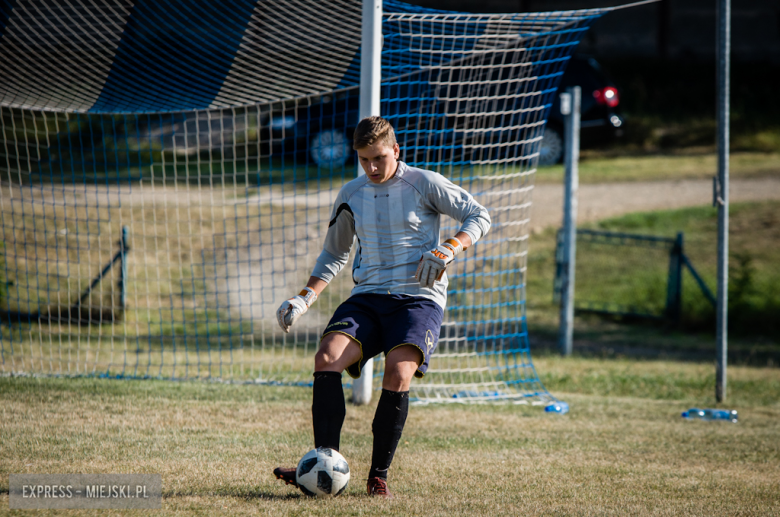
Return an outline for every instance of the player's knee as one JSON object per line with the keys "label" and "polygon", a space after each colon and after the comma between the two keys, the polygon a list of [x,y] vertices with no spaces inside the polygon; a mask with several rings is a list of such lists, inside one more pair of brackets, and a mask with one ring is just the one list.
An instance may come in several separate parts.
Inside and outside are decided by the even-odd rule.
{"label": "player's knee", "polygon": [[338,358],[332,352],[330,348],[323,346],[318,351],[315,355],[315,371],[325,371],[332,370],[336,365]]}
{"label": "player's knee", "polygon": [[415,363],[401,363],[385,370],[383,381],[383,388],[392,391],[408,391],[415,372],[417,367]]}
{"label": "player's knee", "polygon": [[385,370],[385,378],[394,383],[405,384],[409,383],[413,377],[417,367],[416,364],[407,362],[394,365],[394,366]]}
{"label": "player's knee", "polygon": [[415,347],[409,346],[405,346],[394,350],[387,357],[383,383],[383,388],[395,391],[406,391],[408,390],[414,375],[422,360],[422,353]]}
{"label": "player's knee", "polygon": [[361,353],[360,347],[351,339],[341,334],[331,334],[324,337],[319,349],[315,356],[315,371],[342,371],[351,364],[359,360]]}

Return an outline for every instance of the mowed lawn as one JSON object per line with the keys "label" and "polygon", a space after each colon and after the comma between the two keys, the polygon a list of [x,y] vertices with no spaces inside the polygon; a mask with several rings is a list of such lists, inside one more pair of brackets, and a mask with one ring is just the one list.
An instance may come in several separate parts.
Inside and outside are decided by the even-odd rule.
{"label": "mowed lawn", "polygon": [[[160,473],[163,481],[163,512],[167,515],[533,515],[780,515],[780,368],[729,367],[728,403],[721,406],[739,410],[740,423],[685,421],[679,413],[687,408],[715,406],[713,364],[613,359],[562,358],[548,354],[535,361],[542,379],[554,394],[572,405],[569,415],[551,415],[536,407],[501,405],[437,405],[413,407],[391,473],[391,487],[398,497],[391,501],[369,499],[364,492],[371,451],[371,422],[375,406],[349,407],[340,448],[352,467],[352,480],[346,494],[336,499],[312,500],[275,480],[270,472],[277,465],[292,465],[311,447],[310,389],[190,382],[0,377],[0,514],[8,512],[8,473]],[[156,513],[147,511],[112,511],[111,515]],[[90,511],[66,510],[61,515],[90,515]]]}
{"label": "mowed lawn", "polygon": [[[714,151],[698,152],[691,150],[665,154],[630,156],[610,156],[591,150],[585,150],[579,165],[579,183],[590,183],[700,179],[711,179],[717,172],[717,155]],[[776,177],[780,174],[780,153],[734,152],[730,154],[730,177],[734,179]],[[535,176],[535,183],[561,183],[564,177],[564,168],[562,164],[540,168]]]}

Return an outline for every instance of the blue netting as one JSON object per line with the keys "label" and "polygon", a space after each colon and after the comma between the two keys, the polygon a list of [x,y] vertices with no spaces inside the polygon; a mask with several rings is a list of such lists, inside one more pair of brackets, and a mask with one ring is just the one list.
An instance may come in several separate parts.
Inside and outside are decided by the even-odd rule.
{"label": "blue netting", "polygon": [[[274,313],[279,304],[303,286],[321,247],[335,193],[357,173],[350,140],[358,115],[360,1],[330,0],[312,10],[306,2],[230,0],[219,3],[191,0],[42,3],[39,11],[7,0],[0,2],[0,125],[0,212],[2,231],[0,326],[2,371],[130,377],[215,378],[306,385],[319,333],[337,304],[349,295],[351,279],[342,273],[290,335],[279,332]],[[567,60],[599,10],[505,15],[482,15],[430,10],[391,0],[385,3],[381,111],[395,126],[406,162],[439,171],[474,194],[491,212],[492,231],[451,268],[448,306],[437,353],[427,376],[413,387],[419,400],[491,400],[497,398],[543,401],[549,398],[532,366],[525,323],[525,274],[531,187],[546,119]],[[453,235],[457,224],[448,220],[441,232]]]}

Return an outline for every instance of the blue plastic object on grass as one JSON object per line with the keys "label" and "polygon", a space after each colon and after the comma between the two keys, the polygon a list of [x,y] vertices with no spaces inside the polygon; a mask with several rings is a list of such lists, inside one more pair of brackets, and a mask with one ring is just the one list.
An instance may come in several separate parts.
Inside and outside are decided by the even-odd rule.
{"label": "blue plastic object on grass", "polygon": [[568,413],[569,409],[568,403],[560,401],[557,401],[551,404],[550,404],[545,407],[545,412],[552,413],[560,414],[564,414]]}
{"label": "blue plastic object on grass", "polygon": [[703,420],[708,421],[717,420],[730,421],[734,423],[738,423],[738,414],[736,410],[701,409],[696,408],[692,408],[682,413],[682,417],[691,420]]}

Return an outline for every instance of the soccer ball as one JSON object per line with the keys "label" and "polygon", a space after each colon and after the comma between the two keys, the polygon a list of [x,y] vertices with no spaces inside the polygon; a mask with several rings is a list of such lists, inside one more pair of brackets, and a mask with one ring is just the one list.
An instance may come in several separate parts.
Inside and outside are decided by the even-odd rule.
{"label": "soccer ball", "polygon": [[345,458],[337,451],[326,447],[320,447],[307,452],[300,461],[296,471],[296,480],[302,492],[309,496],[327,497],[340,495],[346,488],[351,475]]}

